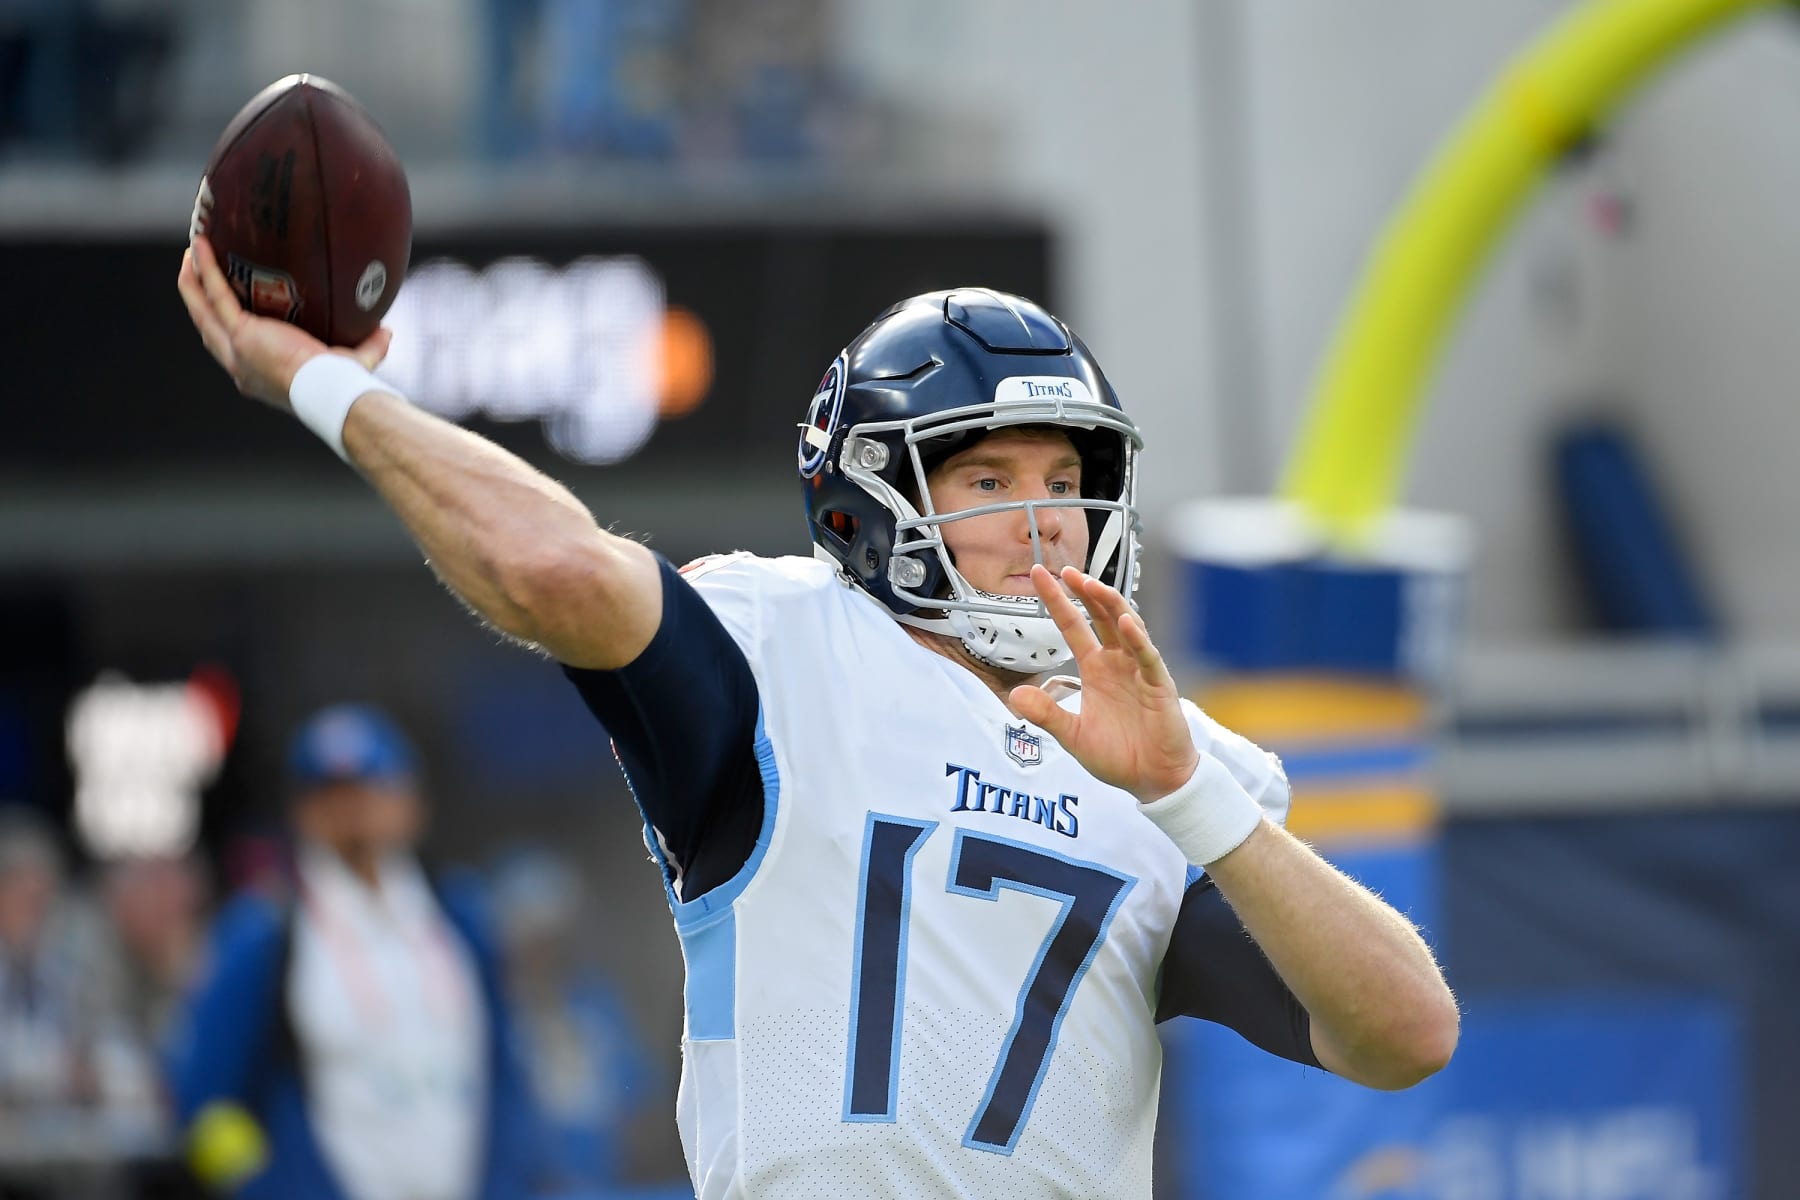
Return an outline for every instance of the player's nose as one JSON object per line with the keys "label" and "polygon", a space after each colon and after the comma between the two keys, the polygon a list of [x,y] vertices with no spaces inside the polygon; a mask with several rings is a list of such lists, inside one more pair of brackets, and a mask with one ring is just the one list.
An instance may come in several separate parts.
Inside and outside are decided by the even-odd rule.
{"label": "player's nose", "polygon": [[[1020,534],[1022,540],[1029,542],[1032,519],[1035,518],[1040,540],[1054,543],[1061,535],[1064,510],[1057,507],[1033,504],[1027,513],[1021,513]],[[1023,498],[1027,501],[1047,500],[1054,497],[1047,484],[1040,483],[1030,489]]]}

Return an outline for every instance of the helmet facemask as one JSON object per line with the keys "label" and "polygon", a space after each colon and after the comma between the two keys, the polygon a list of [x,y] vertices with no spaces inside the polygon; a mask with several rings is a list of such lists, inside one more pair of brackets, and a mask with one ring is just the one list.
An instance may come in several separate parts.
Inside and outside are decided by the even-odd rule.
{"label": "helmet facemask", "polygon": [[[960,574],[942,534],[946,525],[996,514],[1022,511],[1026,518],[1035,562],[1046,565],[1040,531],[1040,512],[1049,508],[1081,510],[1089,526],[1089,548],[1084,570],[1132,598],[1138,579],[1139,520],[1135,504],[1135,463],[1142,442],[1132,422],[1114,407],[1092,401],[1055,397],[979,404],[902,420],[860,423],[847,429],[838,465],[841,477],[856,484],[893,517],[893,535],[885,566],[888,589],[910,612],[888,605],[902,623],[955,638],[980,662],[1031,675],[1055,669],[1070,661],[1070,649],[1038,595],[1013,596],[981,591]],[[1044,426],[1066,434],[1082,460],[1082,495],[980,505],[948,514],[935,512],[929,495],[927,449],[948,439],[959,449],[996,430],[1025,426]],[[903,476],[911,479],[912,489],[895,485]]]}

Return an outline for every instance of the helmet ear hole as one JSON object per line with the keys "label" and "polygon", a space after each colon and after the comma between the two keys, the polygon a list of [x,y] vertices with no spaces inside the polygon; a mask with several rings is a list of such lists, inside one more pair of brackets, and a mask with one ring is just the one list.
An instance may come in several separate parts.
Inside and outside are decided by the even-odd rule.
{"label": "helmet ear hole", "polygon": [[859,521],[855,516],[838,510],[828,510],[821,515],[820,524],[838,538],[847,546],[855,540],[859,527]]}

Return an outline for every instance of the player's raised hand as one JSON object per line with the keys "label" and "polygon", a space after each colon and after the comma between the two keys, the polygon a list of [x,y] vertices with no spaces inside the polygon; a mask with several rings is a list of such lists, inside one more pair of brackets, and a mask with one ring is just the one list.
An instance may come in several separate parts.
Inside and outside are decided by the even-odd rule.
{"label": "player's raised hand", "polygon": [[[1142,622],[1119,591],[1073,567],[1064,567],[1060,579],[1040,564],[1032,568],[1033,585],[1071,649],[1082,680],[1082,700],[1078,713],[1061,708],[1040,686],[1023,684],[1008,695],[1012,711],[1046,730],[1092,774],[1149,802],[1176,790],[1190,779],[1199,758],[1176,685]],[[1087,608],[1087,618],[1070,600],[1077,596]]]}
{"label": "player's raised hand", "polygon": [[[300,365],[329,348],[309,333],[286,322],[245,312],[217,263],[206,237],[198,236],[184,256],[178,286],[187,310],[207,349],[231,377],[240,392],[286,411],[289,387]],[[371,370],[385,357],[392,333],[383,327],[355,349],[338,348],[335,352],[349,355]]]}

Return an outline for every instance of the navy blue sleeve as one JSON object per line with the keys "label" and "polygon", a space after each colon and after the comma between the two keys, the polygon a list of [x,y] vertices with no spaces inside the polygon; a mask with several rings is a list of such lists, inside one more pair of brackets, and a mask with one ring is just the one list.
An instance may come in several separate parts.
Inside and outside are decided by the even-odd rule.
{"label": "navy blue sleeve", "polygon": [[760,705],[756,683],[745,655],[701,596],[667,560],[658,556],[663,586],[662,621],[650,644],[630,665],[610,671],[563,668],[610,737],[643,815],[659,836],[669,860],[681,871],[683,900],[692,900],[731,878],[749,860],[763,819],[762,777],[755,755],[755,730]]}
{"label": "navy blue sleeve", "polygon": [[1203,878],[1188,886],[1164,961],[1156,1018],[1159,1022],[1177,1016],[1193,1016],[1229,1027],[1262,1050],[1305,1065],[1320,1066],[1311,1044],[1309,1015],[1254,942],[1212,880]]}
{"label": "navy blue sleeve", "polygon": [[212,932],[207,966],[190,990],[166,1051],[169,1081],[178,1124],[184,1128],[210,1103],[223,1102],[249,1107],[271,1059],[282,997],[285,926],[280,909],[258,897],[237,898],[220,913]]}

